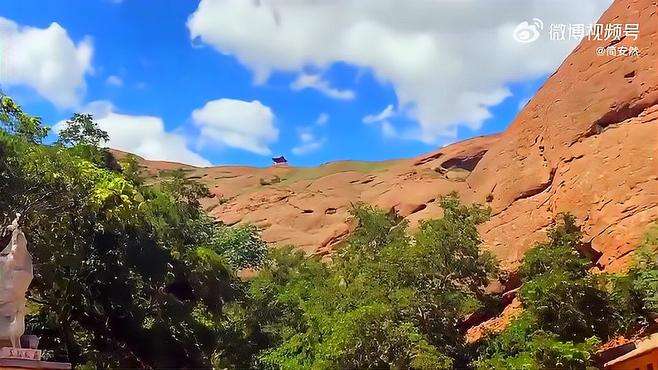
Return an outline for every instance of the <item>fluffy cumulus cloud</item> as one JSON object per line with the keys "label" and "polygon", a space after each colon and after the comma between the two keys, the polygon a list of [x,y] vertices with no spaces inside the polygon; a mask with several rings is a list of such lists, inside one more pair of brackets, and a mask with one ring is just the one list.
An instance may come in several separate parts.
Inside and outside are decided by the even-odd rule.
{"label": "fluffy cumulus cloud", "polygon": [[611,0],[599,0],[453,1],[343,0],[337,1],[265,0],[202,0],[187,22],[192,40],[210,45],[222,53],[233,55],[253,71],[256,81],[265,81],[272,71],[299,72],[298,86],[321,84],[325,90],[333,89],[329,83],[318,78],[310,80],[303,72],[309,69],[323,71],[338,61],[369,69],[380,81],[391,83],[395,88],[401,113],[419,122],[415,138],[433,143],[443,136],[454,136],[459,124],[476,130],[491,116],[490,108],[510,96],[507,83],[539,77],[554,70],[578,41],[573,40],[561,42],[549,40],[547,28],[534,43],[521,43],[514,40],[512,33],[520,22],[541,18],[545,24],[593,23],[609,4]]}
{"label": "fluffy cumulus cloud", "polygon": [[193,121],[200,131],[200,144],[204,145],[211,141],[222,143],[230,147],[241,149],[262,155],[272,154],[268,144],[275,142],[278,138],[279,132],[274,123],[275,117],[271,109],[256,100],[251,102],[232,99],[219,99],[207,102],[204,106],[191,112]]}
{"label": "fluffy cumulus cloud", "polygon": [[60,107],[71,107],[78,104],[85,89],[85,75],[92,71],[91,61],[93,52],[92,40],[86,38],[76,44],[69,36],[66,30],[57,23],[52,23],[46,28],[38,28],[20,25],[11,20],[0,17],[0,83],[7,86],[26,86],[35,90],[38,94]]}
{"label": "fluffy cumulus cloud", "polygon": [[[93,114],[100,128],[108,132],[110,139],[105,145],[111,148],[129,152],[150,160],[157,160],[178,162],[198,166],[211,166],[210,162],[188,148],[186,137],[182,134],[166,131],[163,120],[159,117],[153,116],[142,116],[117,113],[115,107],[108,101],[96,101],[89,104],[81,109],[81,112]],[[55,126],[56,133],[64,126],[62,121]]]}

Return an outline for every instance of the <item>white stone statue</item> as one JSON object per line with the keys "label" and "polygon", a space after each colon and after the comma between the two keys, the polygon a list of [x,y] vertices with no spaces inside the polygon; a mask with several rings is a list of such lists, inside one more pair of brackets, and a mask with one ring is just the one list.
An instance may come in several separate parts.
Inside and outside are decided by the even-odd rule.
{"label": "white stone statue", "polygon": [[27,249],[27,241],[19,226],[20,214],[17,214],[15,220],[7,228],[12,234],[10,243],[0,253],[0,341],[10,340],[12,347],[20,348],[20,339],[25,329],[26,293],[33,277],[33,271],[32,258]]}

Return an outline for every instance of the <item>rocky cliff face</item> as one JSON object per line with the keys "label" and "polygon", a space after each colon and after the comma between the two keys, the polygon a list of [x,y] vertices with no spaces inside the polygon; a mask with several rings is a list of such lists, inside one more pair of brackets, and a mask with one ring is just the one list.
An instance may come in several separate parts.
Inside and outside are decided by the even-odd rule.
{"label": "rocky cliff face", "polygon": [[[658,47],[658,5],[654,0],[615,1],[598,23],[640,23],[638,40],[627,37],[618,42],[585,40],[569,56],[504,132],[498,135],[471,139],[416,158],[375,163],[357,162],[336,162],[313,168],[265,168],[235,167],[189,168],[189,175],[207,184],[216,197],[203,202],[210,214],[226,224],[245,222],[260,225],[266,240],[275,244],[293,244],[310,253],[328,254],[350,231],[349,209],[354,202],[366,202],[399,213],[415,225],[421,220],[441,216],[436,197],[456,190],[465,201],[490,204],[494,215],[481,229],[486,246],[495,252],[507,267],[514,266],[533,242],[544,237],[544,232],[559,212],[572,212],[579,218],[592,248],[600,254],[599,265],[611,270],[622,267],[648,224],[658,218]],[[640,56],[598,56],[595,48],[611,46],[639,47]],[[144,161],[152,169],[176,167],[172,164]]]}
{"label": "rocky cliff face", "polygon": [[[618,42],[586,40],[580,44],[549,79],[496,143],[492,145],[467,181],[475,192],[473,199],[478,201],[489,195],[495,216],[483,229],[487,244],[507,261],[517,260],[532,240],[539,236],[556,212],[569,211],[578,216],[594,249],[603,253],[598,263],[614,268],[631,250],[649,222],[658,218],[658,62],[657,56],[658,6],[656,0],[637,0],[633,1],[616,1],[604,14],[598,23],[640,23],[640,34],[637,40],[627,37]],[[595,48],[611,46],[636,46],[640,51],[640,57],[620,56],[598,56]]]}

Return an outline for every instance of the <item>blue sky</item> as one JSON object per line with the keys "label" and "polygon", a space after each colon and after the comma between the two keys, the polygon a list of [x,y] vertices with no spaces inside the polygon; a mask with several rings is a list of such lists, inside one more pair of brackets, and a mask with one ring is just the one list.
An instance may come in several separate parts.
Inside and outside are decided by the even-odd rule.
{"label": "blue sky", "polygon": [[[487,2],[474,2],[468,9],[450,2],[424,8],[429,2],[414,3],[399,12],[382,2],[341,3],[327,8],[295,7],[296,2],[230,0],[180,1],[0,0],[0,82],[3,90],[16,98],[28,112],[42,116],[45,122],[54,125],[77,111],[92,111],[114,139],[109,144],[154,159],[176,160],[196,164],[242,164],[266,166],[273,155],[284,155],[295,165],[308,166],[341,159],[378,160],[414,156],[454,141],[503,130],[574,45],[541,39],[531,46],[515,43],[509,31],[519,22],[536,17],[563,22],[594,22],[608,2],[588,0],[575,9],[566,0],[562,11],[546,1],[510,2],[499,10],[504,16],[482,17],[488,10]],[[57,76],[42,74],[54,64]]]}

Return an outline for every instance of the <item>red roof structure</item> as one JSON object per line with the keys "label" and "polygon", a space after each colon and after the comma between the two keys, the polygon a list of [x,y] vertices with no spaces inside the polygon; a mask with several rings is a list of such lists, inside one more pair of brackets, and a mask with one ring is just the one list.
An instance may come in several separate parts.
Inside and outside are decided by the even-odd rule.
{"label": "red roof structure", "polygon": [[604,368],[606,370],[646,369],[658,369],[658,334],[652,334],[652,335],[634,343],[634,348],[626,346],[630,351],[616,358],[605,363]]}

